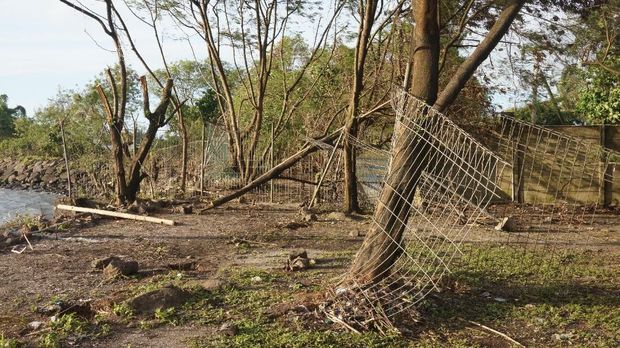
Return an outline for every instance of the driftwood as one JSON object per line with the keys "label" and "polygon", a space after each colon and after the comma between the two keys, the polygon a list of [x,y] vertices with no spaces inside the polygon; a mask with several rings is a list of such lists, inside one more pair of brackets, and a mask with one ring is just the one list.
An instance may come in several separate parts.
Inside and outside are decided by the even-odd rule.
{"label": "driftwood", "polygon": [[321,149],[321,144],[327,144],[328,146],[342,133],[340,128],[333,133],[315,142],[309,143],[296,153],[289,157],[285,160],[240,189],[225,196],[219,198],[213,201],[204,209],[199,213],[202,213],[210,209],[214,208],[241,196],[255,188],[279,176],[283,172],[294,165],[300,160],[308,155]]}
{"label": "driftwood", "polygon": [[173,226],[175,222],[171,220],[163,219],[152,217],[118,212],[89,208],[80,207],[64,205],[57,205],[55,209],[64,210],[78,212],[91,213],[100,215],[105,216],[117,217],[126,219],[149,222]]}

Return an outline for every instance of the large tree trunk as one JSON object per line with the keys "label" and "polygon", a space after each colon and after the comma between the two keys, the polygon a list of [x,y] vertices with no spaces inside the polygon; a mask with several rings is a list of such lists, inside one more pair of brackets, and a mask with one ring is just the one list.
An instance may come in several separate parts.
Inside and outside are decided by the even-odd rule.
{"label": "large tree trunk", "polygon": [[[429,165],[425,162],[430,155],[428,142],[422,141],[412,130],[405,130],[401,127],[395,127],[395,140],[389,174],[374,213],[374,223],[363,244],[351,268],[351,273],[359,284],[377,282],[389,275],[392,267],[403,251],[399,246],[409,218],[410,209],[417,185],[424,169]],[[523,4],[525,0],[509,0],[496,21],[485,38],[474,51],[459,67],[457,71],[437,99],[438,81],[439,36],[437,17],[437,0],[420,0],[415,5],[414,11],[415,21],[415,47],[411,94],[439,111],[445,110],[454,100],[477,68],[487,57],[507,31]],[[423,129],[432,123],[433,119],[428,119],[419,126]]]}
{"label": "large tree trunk", "polygon": [[359,111],[360,97],[363,89],[364,67],[369,47],[369,43],[376,12],[378,0],[368,0],[365,4],[365,9],[358,33],[358,39],[356,47],[356,55],[354,65],[354,75],[353,88],[351,95],[344,132],[345,136],[343,144],[344,156],[344,187],[343,210],[347,213],[355,212],[359,211],[359,205],[357,191],[356,160],[356,152],[354,146],[351,142],[350,136],[354,137],[358,137],[358,121],[356,117]]}
{"label": "large tree trunk", "polygon": [[[413,132],[407,131],[401,126],[395,128],[396,135],[389,175],[376,207],[374,215],[375,222],[366,237],[352,267],[351,272],[360,283],[376,282],[388,275],[391,268],[402,252],[398,247],[406,226],[410,211],[408,205],[412,202],[416,187],[425,166],[417,161],[425,161],[428,150],[425,142],[418,141]],[[415,50],[411,94],[430,105],[436,101],[438,86],[439,31],[437,20],[437,0],[420,0],[415,4],[414,13],[416,24],[414,34]]]}

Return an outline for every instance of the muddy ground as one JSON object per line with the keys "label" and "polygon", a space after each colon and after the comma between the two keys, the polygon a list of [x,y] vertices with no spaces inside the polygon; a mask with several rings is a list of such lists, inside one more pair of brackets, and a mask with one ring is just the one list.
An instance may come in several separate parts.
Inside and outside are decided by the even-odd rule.
{"label": "muddy ground", "polygon": [[[0,346],[163,347],[257,346],[280,347],[339,346],[477,346],[510,347],[515,341],[527,346],[619,346],[620,342],[620,232],[616,216],[590,231],[607,235],[604,248],[562,249],[559,257],[547,262],[543,250],[526,251],[509,247],[485,248],[485,252],[474,254],[475,261],[462,266],[444,279],[440,293],[433,294],[419,308],[418,323],[402,330],[404,334],[352,333],[314,313],[329,288],[346,269],[370,224],[369,218],[350,219],[328,214],[317,214],[317,221],[303,222],[297,206],[233,204],[198,215],[163,213],[156,216],[177,221],[176,227],[121,220],[83,218],[81,226],[54,233],[33,243],[34,250],[16,254],[7,249],[0,251]],[[170,286],[183,290],[182,302],[147,314],[137,313],[131,305],[131,299]],[[91,265],[93,260],[114,255],[138,261],[139,274],[109,279]],[[284,271],[288,253],[303,248],[317,264],[301,272]],[[524,257],[529,262],[513,262]]]}

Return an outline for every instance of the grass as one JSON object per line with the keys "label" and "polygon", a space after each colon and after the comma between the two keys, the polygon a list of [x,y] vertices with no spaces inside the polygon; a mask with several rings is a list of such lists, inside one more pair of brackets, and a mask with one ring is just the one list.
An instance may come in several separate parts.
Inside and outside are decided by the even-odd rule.
{"label": "grass", "polygon": [[[153,277],[139,285],[125,291],[128,298],[169,285],[184,287],[192,295],[183,306],[158,311],[151,317],[138,317],[123,303],[114,304],[111,310],[121,322],[117,325],[137,327],[142,330],[152,330],[162,326],[186,326],[210,328],[216,334],[194,337],[184,343],[192,347],[433,347],[441,346],[462,347],[510,346],[504,338],[473,325],[477,322],[502,332],[528,346],[617,346],[620,342],[620,292],[617,285],[620,279],[620,252],[560,251],[552,254],[507,247],[468,248],[464,261],[441,282],[442,292],[428,297],[417,307],[424,319],[405,336],[397,335],[383,336],[372,331],[359,335],[344,331],[338,326],[319,319],[308,320],[288,312],[298,304],[315,301],[327,289],[333,276],[341,272],[342,268],[290,272],[249,268],[229,269],[218,274],[223,281],[220,287],[209,290],[202,288],[198,282],[188,282],[192,275],[175,272]],[[69,340],[94,339],[111,331],[104,320],[94,323],[66,314],[51,326],[51,330],[40,338],[39,346],[58,347]],[[224,322],[237,328],[236,334],[230,337],[216,331]],[[17,344],[0,336],[0,348]],[[336,259],[348,253],[328,255]]]}

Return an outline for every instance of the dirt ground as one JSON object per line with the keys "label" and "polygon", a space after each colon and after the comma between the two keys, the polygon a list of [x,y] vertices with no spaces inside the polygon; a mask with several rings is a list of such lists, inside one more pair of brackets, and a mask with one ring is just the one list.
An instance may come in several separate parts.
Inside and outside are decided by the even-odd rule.
{"label": "dirt ground", "polygon": [[[34,250],[16,254],[7,249],[0,251],[0,347],[27,346],[131,347],[238,346],[302,347],[311,346],[486,346],[509,347],[514,343],[487,328],[492,328],[527,346],[618,346],[620,341],[620,233],[616,219],[592,230],[609,236],[606,249],[588,249],[565,253],[569,257],[549,265],[548,273],[539,274],[522,263],[488,274],[483,258],[445,278],[442,293],[432,295],[420,308],[422,321],[402,335],[352,334],[333,324],[310,314],[323,295],[344,271],[359,246],[370,223],[369,218],[345,219],[318,213],[318,221],[302,222],[297,205],[232,204],[200,215],[160,214],[156,216],[175,220],[179,224],[170,226],[124,220],[100,219],[84,222],[82,226],[53,234],[34,243]],[[125,304],[135,296],[171,285],[185,289],[190,294],[183,305],[146,316],[132,313]],[[138,261],[140,272],[136,275],[109,280],[90,264],[95,259],[114,255]],[[295,273],[283,271],[289,252],[304,248],[317,264],[309,270]],[[515,259],[510,249],[500,248],[484,255],[498,262]],[[55,304],[63,308],[58,314],[47,310]]]}

